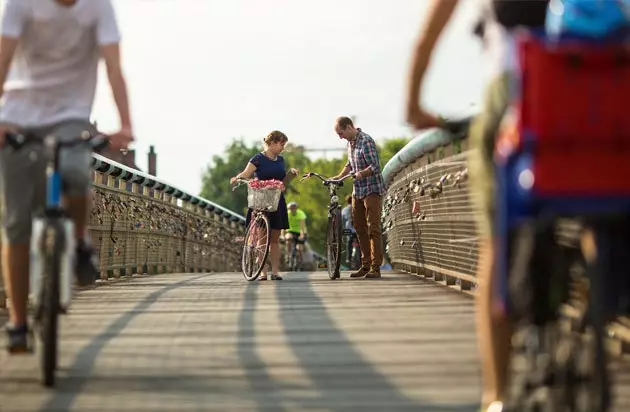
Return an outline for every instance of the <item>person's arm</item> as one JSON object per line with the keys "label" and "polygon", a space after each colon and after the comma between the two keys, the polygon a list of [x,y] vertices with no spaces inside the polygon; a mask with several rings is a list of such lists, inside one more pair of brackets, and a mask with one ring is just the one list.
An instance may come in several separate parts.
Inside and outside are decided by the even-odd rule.
{"label": "person's arm", "polygon": [[358,179],[365,177],[372,176],[377,174],[381,172],[380,167],[380,163],[379,159],[376,145],[373,139],[369,138],[366,138],[362,140],[364,141],[363,154],[364,158],[368,166],[364,169],[357,172],[356,174]]}
{"label": "person's arm", "polygon": [[430,116],[423,112],[419,103],[423,79],[429,64],[433,50],[444,28],[450,19],[459,0],[433,0],[429,8],[425,22],[420,31],[415,47],[411,64],[407,94],[407,115],[410,121],[421,127],[423,122],[427,123],[427,127],[437,123],[437,118]]}
{"label": "person's arm", "polygon": [[286,186],[296,177],[298,173],[297,169],[293,168],[289,168],[291,169],[287,170],[285,177],[283,180],[283,184]]}
{"label": "person's arm", "polygon": [[306,220],[306,216],[304,219],[300,220],[301,234],[302,236],[306,236],[307,235]]}
{"label": "person's arm", "polygon": [[257,169],[257,168],[253,163],[249,162],[243,171],[238,174],[233,178],[234,180],[239,179],[250,179],[251,177]]}
{"label": "person's arm", "polygon": [[352,170],[349,162],[348,161],[342,170],[339,174],[335,176],[330,178],[332,180],[338,180],[343,178],[347,176]]}
{"label": "person's arm", "polygon": [[17,47],[24,28],[25,16],[26,11],[20,0],[7,0],[4,8],[0,25],[0,97],[2,97],[4,90],[4,85]]}
{"label": "person's arm", "polygon": [[127,88],[125,78],[122,71],[120,47],[120,34],[114,10],[110,0],[99,0],[99,13],[97,23],[97,38],[100,49],[100,53],[105,62],[108,78],[114,99],[119,113],[121,129],[130,131],[132,127]]}

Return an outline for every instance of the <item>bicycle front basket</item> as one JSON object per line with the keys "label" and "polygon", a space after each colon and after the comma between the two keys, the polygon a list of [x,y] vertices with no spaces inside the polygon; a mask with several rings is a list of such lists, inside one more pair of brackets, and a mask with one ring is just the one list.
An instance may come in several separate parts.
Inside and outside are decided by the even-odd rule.
{"label": "bicycle front basket", "polygon": [[248,207],[254,210],[258,210],[270,212],[274,212],[277,211],[281,193],[281,189],[269,188],[255,189],[248,185]]}

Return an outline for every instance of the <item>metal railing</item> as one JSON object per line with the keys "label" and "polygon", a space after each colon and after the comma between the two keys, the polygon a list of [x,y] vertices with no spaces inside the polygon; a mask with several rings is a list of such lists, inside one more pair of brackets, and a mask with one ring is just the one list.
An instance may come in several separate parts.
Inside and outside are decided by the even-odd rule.
{"label": "metal railing", "polygon": [[433,137],[431,133],[442,133],[438,139],[444,145],[428,145],[429,150],[418,150],[416,159],[409,159],[396,170],[392,171],[391,167],[385,168],[391,172],[385,176],[389,183],[386,197],[383,203],[383,222],[386,241],[386,252],[393,267],[441,280],[446,280],[447,284],[460,283],[464,289],[470,289],[475,282],[474,277],[477,259],[477,236],[474,216],[468,195],[466,155],[466,141],[445,140],[442,132],[431,131],[410,143],[417,145]]}
{"label": "metal railing", "polygon": [[[130,168],[94,153],[92,162],[94,185],[94,193],[89,224],[89,232],[98,256],[101,280],[135,274],[194,272],[220,272],[240,270],[241,245],[233,240],[244,235],[244,217],[206,199],[192,195],[160,179]],[[5,300],[3,295],[0,299],[0,306],[4,305]],[[0,279],[0,296],[4,293]]]}
{"label": "metal railing", "polygon": [[[389,189],[383,204],[383,224],[386,241],[386,252],[393,267],[444,282],[449,285],[458,284],[466,291],[477,285],[475,278],[478,254],[478,239],[475,214],[469,195],[467,159],[469,152],[467,138],[459,139],[443,131],[432,130],[424,133],[416,138],[398,155],[389,162],[384,169],[384,176]],[[577,247],[580,225],[575,221],[567,219],[558,221],[556,233],[559,243],[569,247]]]}

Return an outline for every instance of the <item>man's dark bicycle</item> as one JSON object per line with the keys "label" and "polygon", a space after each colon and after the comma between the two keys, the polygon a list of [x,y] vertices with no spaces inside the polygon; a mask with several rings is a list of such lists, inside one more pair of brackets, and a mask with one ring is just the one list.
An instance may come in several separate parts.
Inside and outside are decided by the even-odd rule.
{"label": "man's dark bicycle", "polygon": [[[242,273],[246,280],[253,281],[257,279],[265,266],[269,255],[271,236],[271,230],[269,216],[268,214],[277,210],[278,205],[281,194],[281,189],[269,189],[257,190],[248,185],[248,205],[252,210],[251,219],[245,235],[243,243],[242,262]],[[233,190],[243,184],[248,184],[250,180],[238,178]]]}
{"label": "man's dark bicycle", "polygon": [[104,149],[109,143],[107,136],[99,134],[93,135],[86,131],[80,136],[70,140],[59,141],[55,136],[42,137],[32,134],[6,133],[6,145],[17,151],[28,145],[43,145],[47,161],[46,174],[46,205],[42,216],[34,216],[31,250],[39,255],[42,265],[31,269],[31,295],[34,302],[34,318],[43,349],[41,355],[42,381],[46,387],[52,387],[55,382],[55,371],[57,367],[58,345],[58,315],[66,310],[70,300],[72,276],[69,271],[73,271],[74,237],[73,222],[69,218],[62,204],[61,199],[64,189],[62,178],[59,168],[59,154],[63,149],[81,145],[90,146],[95,152]]}
{"label": "man's dark bicycle", "polygon": [[343,181],[349,178],[354,178],[352,173],[339,180],[332,180],[313,172],[303,174],[301,182],[311,177],[317,177],[322,181],[323,185],[329,187],[330,202],[328,206],[328,222],[326,240],[327,266],[330,279],[334,280],[340,278],[340,274],[342,239],[342,226],[341,207],[337,193],[338,189],[343,186]]}

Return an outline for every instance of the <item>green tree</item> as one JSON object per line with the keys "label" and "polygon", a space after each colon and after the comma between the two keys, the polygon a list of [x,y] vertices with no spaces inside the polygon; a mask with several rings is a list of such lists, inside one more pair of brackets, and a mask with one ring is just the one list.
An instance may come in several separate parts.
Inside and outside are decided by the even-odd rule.
{"label": "green tree", "polygon": [[397,137],[395,138],[388,138],[383,142],[377,145],[381,167],[384,167],[390,159],[404,147],[411,139],[404,137]]}
{"label": "green tree", "polygon": [[[298,184],[293,184],[294,191],[287,194],[287,202],[296,201],[299,207],[307,214],[308,220],[309,243],[314,250],[323,254],[324,252],[327,224],[327,207],[329,203],[329,195],[328,188],[324,186],[320,180],[316,178],[312,178]],[[346,161],[345,157],[343,158],[329,159],[319,159],[308,161],[306,172],[315,172],[328,177],[338,174],[342,169]],[[352,192],[352,185],[351,181],[346,181],[344,186],[337,192],[344,206],[344,197]]]}
{"label": "green tree", "polygon": [[222,206],[232,210],[238,213],[245,214],[247,209],[246,189],[240,188],[233,192],[230,188],[229,179],[234,176],[244,169],[249,159],[261,150],[260,145],[256,144],[249,145],[241,139],[235,139],[226,149],[223,155],[214,155],[211,163],[206,169],[202,176],[202,187],[200,195]]}
{"label": "green tree", "polygon": [[[287,202],[296,201],[301,209],[308,215],[309,242],[314,250],[320,253],[324,252],[327,223],[327,206],[329,202],[328,189],[322,185],[320,180],[312,178],[301,183],[299,181],[303,173],[313,171],[325,176],[333,176],[339,173],[347,161],[347,156],[344,154],[332,159],[320,158],[312,160],[307,157],[303,146],[288,143],[283,154],[287,168],[297,168],[300,175],[286,188],[285,197]],[[229,179],[242,171],[250,158],[262,149],[258,144],[247,145],[242,139],[236,139],[228,145],[223,155],[215,155],[202,176],[202,185],[201,196],[244,215],[247,211],[246,188],[240,188],[233,192],[229,188]],[[393,138],[388,139],[377,145],[382,168],[408,141],[408,138]],[[338,192],[341,202],[345,207],[345,197],[352,192],[352,181],[346,181],[344,185]]]}
{"label": "green tree", "polygon": [[[234,139],[227,147],[224,154],[213,156],[212,161],[202,175],[202,187],[200,195],[222,206],[244,215],[247,211],[247,189],[242,187],[232,191],[228,180],[243,170],[251,157],[262,150],[262,146],[256,143],[249,145],[241,139]],[[287,168],[295,167],[301,172],[308,164],[309,160],[304,153],[303,148],[288,143],[283,155]],[[295,191],[295,186],[293,182],[288,187],[285,196]]]}

